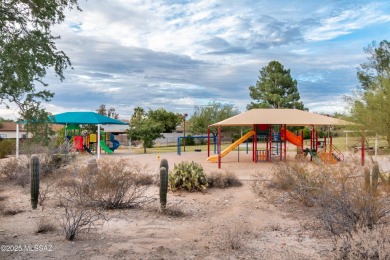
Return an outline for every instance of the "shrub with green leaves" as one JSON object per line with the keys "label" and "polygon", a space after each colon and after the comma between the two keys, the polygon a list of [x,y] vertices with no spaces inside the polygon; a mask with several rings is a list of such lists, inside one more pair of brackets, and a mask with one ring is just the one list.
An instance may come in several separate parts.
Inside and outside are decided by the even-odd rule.
{"label": "shrub with green leaves", "polygon": [[169,178],[168,182],[169,184],[169,188],[173,191],[184,189],[191,191],[201,191],[205,190],[208,185],[207,179],[203,168],[200,164],[193,162],[182,162],[177,165],[175,163],[173,170],[169,174]]}
{"label": "shrub with green leaves", "polygon": [[0,159],[2,158],[6,158],[8,154],[9,155],[14,154],[15,150],[15,141],[13,140],[8,139],[4,140],[1,140],[0,143]]}

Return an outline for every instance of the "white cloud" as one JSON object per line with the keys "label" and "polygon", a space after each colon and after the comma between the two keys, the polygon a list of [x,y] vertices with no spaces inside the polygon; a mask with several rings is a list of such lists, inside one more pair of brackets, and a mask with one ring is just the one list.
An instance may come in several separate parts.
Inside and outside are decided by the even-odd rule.
{"label": "white cloud", "polygon": [[369,4],[357,9],[348,10],[344,10],[341,12],[331,16],[320,19],[318,27],[309,27],[305,32],[304,36],[307,41],[321,41],[333,39],[339,36],[346,35],[351,33],[355,30],[361,29],[368,26],[375,24],[381,23],[385,23],[390,21],[390,14],[384,14],[381,12],[382,6],[377,4]]}
{"label": "white cloud", "polygon": [[368,3],[364,1],[313,1],[309,0],[243,1],[228,0],[224,1],[208,0],[189,1],[139,0],[102,0],[98,3],[91,1],[80,1],[83,12],[69,11],[65,22],[54,29],[54,34],[60,34],[62,39],[58,41],[58,48],[65,51],[72,61],[74,69],[65,71],[66,80],[62,83],[52,75],[48,76],[49,89],[57,94],[48,107],[51,111],[58,112],[78,110],[95,110],[102,104],[115,108],[120,115],[129,116],[135,106],[155,108],[164,107],[173,111],[191,113],[194,105],[205,104],[213,100],[236,104],[242,112],[250,101],[248,86],[255,84],[261,68],[272,60],[280,61],[298,81],[302,99],[310,108],[327,111],[341,107],[342,101],[329,104],[329,100],[341,99],[342,95],[349,92],[357,83],[355,68],[366,60],[362,49],[371,41],[390,33],[390,26],[382,27],[380,33],[376,32],[378,26],[390,24],[389,5],[386,1],[378,0]]}

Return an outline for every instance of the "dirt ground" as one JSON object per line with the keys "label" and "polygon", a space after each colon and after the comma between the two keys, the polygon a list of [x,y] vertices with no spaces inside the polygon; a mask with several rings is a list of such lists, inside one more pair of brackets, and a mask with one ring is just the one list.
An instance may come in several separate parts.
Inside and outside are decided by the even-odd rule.
{"label": "dirt ground", "polygon": [[[222,169],[218,170],[217,164],[206,162],[206,152],[187,152],[179,156],[173,153],[161,154],[160,157],[168,160],[170,167],[182,161],[194,161],[202,164],[207,174],[214,171],[220,172],[231,171],[245,184],[240,187],[221,189],[211,188],[204,192],[177,192],[168,194],[168,208],[177,209],[183,212],[185,216],[173,216],[160,214],[158,201],[136,209],[114,210],[106,212],[110,217],[109,221],[101,223],[88,233],[82,233],[72,242],[66,240],[59,223],[63,209],[53,201],[43,209],[31,210],[29,189],[4,182],[0,184],[1,207],[8,209],[13,209],[21,212],[14,215],[0,215],[0,259],[330,259],[332,255],[332,244],[329,238],[310,227],[311,218],[306,209],[292,203],[272,203],[256,195],[251,187],[254,173],[261,172],[266,179],[272,167],[270,163],[251,163],[251,154],[240,153],[240,163],[236,152],[223,158]],[[150,172],[154,174],[158,172],[159,163],[158,154],[140,155],[130,155],[123,151],[114,155],[104,155],[103,158],[130,158],[147,166]],[[56,230],[43,234],[35,234],[36,222],[42,215],[57,226]],[[154,184],[149,192],[158,197],[158,187]],[[86,163],[91,156],[85,155],[78,159],[80,163]],[[55,190],[49,194],[49,201],[55,197]]]}

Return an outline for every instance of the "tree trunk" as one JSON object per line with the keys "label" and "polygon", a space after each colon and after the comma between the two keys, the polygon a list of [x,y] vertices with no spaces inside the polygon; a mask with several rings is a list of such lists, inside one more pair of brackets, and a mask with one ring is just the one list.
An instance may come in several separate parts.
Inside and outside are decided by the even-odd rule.
{"label": "tree trunk", "polygon": [[143,146],[144,150],[144,154],[146,154],[146,147],[147,149],[145,142]]}

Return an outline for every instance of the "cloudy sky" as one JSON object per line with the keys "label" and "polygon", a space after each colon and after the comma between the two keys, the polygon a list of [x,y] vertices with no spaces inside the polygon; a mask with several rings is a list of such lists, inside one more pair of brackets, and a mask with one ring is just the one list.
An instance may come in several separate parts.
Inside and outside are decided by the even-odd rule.
{"label": "cloudy sky", "polygon": [[[52,113],[71,111],[94,111],[102,104],[116,109],[122,119],[126,119],[132,114],[134,107],[140,106],[146,109],[163,107],[169,111],[192,114],[195,105],[207,105],[211,100],[234,104],[242,113],[251,101],[248,87],[255,84],[259,74],[259,70],[273,60],[277,60],[290,70],[293,78],[297,80],[301,99],[311,111],[331,113],[344,111],[343,96],[350,94],[357,85],[356,68],[368,57],[362,49],[373,41],[390,40],[390,2],[386,0],[271,0],[201,0],[195,1],[165,0],[109,0],[90,1],[79,0],[82,12],[76,10],[68,11],[66,22],[54,28],[53,33],[62,37],[56,45],[71,58],[73,70],[66,70],[64,82],[49,74],[46,81],[50,84],[49,89],[55,93],[55,97],[46,107]],[[12,118],[12,112],[1,109],[0,116]]]}

